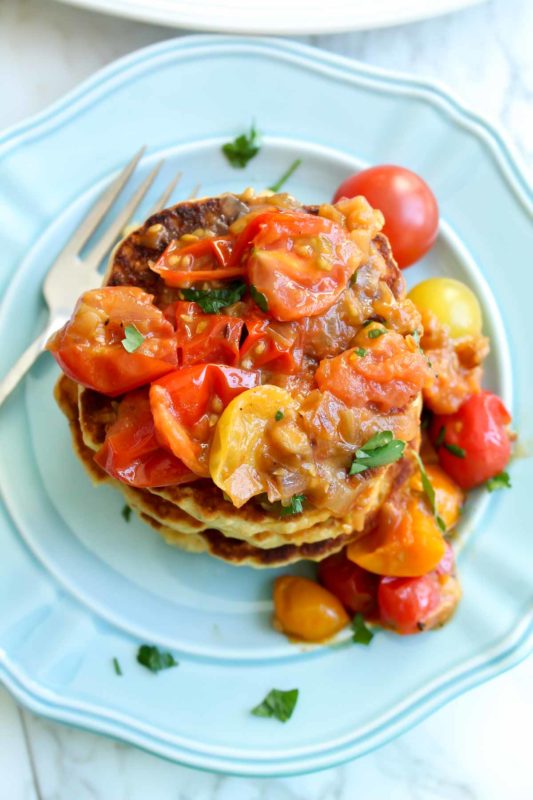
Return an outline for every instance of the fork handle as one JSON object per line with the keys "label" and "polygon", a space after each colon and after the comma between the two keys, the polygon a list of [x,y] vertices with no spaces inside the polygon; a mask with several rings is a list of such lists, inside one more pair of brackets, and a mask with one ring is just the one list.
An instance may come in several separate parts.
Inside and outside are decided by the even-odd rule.
{"label": "fork handle", "polygon": [[56,317],[50,319],[44,330],[38,336],[20,357],[14,365],[0,382],[0,407],[4,401],[15,388],[39,356],[44,351],[44,347],[50,335],[60,327],[62,320]]}

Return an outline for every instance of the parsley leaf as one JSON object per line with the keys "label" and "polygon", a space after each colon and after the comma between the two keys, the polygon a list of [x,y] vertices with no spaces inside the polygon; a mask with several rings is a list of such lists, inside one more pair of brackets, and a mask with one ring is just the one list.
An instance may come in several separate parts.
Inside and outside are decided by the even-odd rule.
{"label": "parsley leaf", "polygon": [[277,193],[280,189],[293,174],[296,170],[301,164],[301,159],[296,159],[290,166],[287,170],[280,178],[278,181],[268,188],[273,192]]}
{"label": "parsley leaf", "polygon": [[403,440],[394,439],[391,431],[381,431],[376,434],[364,445],[356,451],[352,464],[349,471],[349,475],[357,474],[373,467],[377,467],[392,463],[400,459],[404,452],[406,444]]}
{"label": "parsley leaf", "polygon": [[115,656],[112,660],[113,665],[115,673],[118,676],[122,676],[123,674],[118,660]]}
{"label": "parsley leaf", "polygon": [[286,691],[276,689],[272,689],[266,696],[261,703],[252,709],[251,713],[256,716],[261,717],[274,717],[281,722],[286,722],[291,718],[298,699],[299,692],[298,688]]}
{"label": "parsley leaf", "polygon": [[466,454],[466,450],[457,445],[443,441],[443,446],[452,454],[459,458],[465,459]]}
{"label": "parsley leaf", "polygon": [[122,509],[121,514],[125,521],[129,523],[130,519],[132,511],[131,507],[127,505],[124,505]]}
{"label": "parsley leaf", "polygon": [[446,526],[444,521],[440,516],[437,511],[435,490],[428,477],[427,472],[420,456],[416,451],[413,451],[420,470],[422,486],[428,500],[430,508],[439,527],[444,534],[446,530]]}
{"label": "parsley leaf", "polygon": [[254,124],[252,124],[249,135],[245,133],[238,136],[232,141],[222,145],[222,151],[233,168],[245,168],[248,162],[256,156],[259,151],[259,137]]}
{"label": "parsley leaf", "polygon": [[362,614],[359,611],[354,618],[351,625],[353,633],[352,640],[354,643],[366,645],[370,643],[374,636],[373,632],[366,626],[364,618]]}
{"label": "parsley leaf", "polygon": [[360,357],[364,357],[367,353],[368,351],[364,348],[360,348],[360,347],[355,349],[356,354]]}
{"label": "parsley leaf", "polygon": [[306,498],[304,494],[300,494],[291,497],[289,504],[281,507],[281,516],[285,516],[290,515],[301,513],[303,510],[303,503]]}
{"label": "parsley leaf", "polygon": [[374,339],[379,337],[385,334],[387,332],[383,329],[379,328],[374,328],[368,332],[368,338],[370,339]]}
{"label": "parsley leaf", "polygon": [[486,481],[486,487],[489,492],[506,488],[508,489],[512,488],[509,472],[503,471],[496,475]]}
{"label": "parsley leaf", "polygon": [[417,346],[420,348],[420,333],[418,329],[416,329],[412,332],[412,336]]}
{"label": "parsley leaf", "polygon": [[239,301],[242,297],[246,290],[246,284],[242,281],[234,281],[226,287],[213,289],[203,290],[192,288],[182,289],[183,296],[187,300],[196,302],[202,309],[206,313],[217,314],[221,309]]}
{"label": "parsley leaf", "polygon": [[438,449],[443,443],[445,435],[445,427],[446,426],[442,425],[435,441],[435,445]]}
{"label": "parsley leaf", "polygon": [[129,354],[135,352],[142,344],[145,338],[134,325],[127,325],[124,329],[125,338],[121,341],[124,348]]}
{"label": "parsley leaf", "polygon": [[251,285],[249,287],[250,294],[252,298],[256,304],[263,312],[268,313],[268,301],[264,294],[258,291],[255,286]]}
{"label": "parsley leaf", "polygon": [[145,644],[139,647],[137,658],[138,663],[155,673],[179,665],[170,652],[162,652],[155,646],[150,646]]}
{"label": "parsley leaf", "polygon": [[283,411],[279,410],[275,412],[275,420],[277,421],[281,421],[279,420],[283,419],[284,415]]}

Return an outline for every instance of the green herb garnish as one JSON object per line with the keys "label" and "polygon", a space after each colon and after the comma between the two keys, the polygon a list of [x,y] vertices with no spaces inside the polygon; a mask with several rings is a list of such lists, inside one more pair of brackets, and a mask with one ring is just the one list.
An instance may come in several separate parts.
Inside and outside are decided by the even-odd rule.
{"label": "green herb garnish", "polygon": [[440,430],[435,441],[435,445],[437,448],[441,446],[443,444],[445,435],[445,425],[441,426]]}
{"label": "green herb garnish", "polygon": [[183,296],[187,300],[195,302],[201,307],[204,312],[214,314],[218,313],[221,309],[231,305],[239,301],[246,291],[246,284],[242,281],[235,281],[226,287],[213,289],[203,290],[192,288],[182,289]]}
{"label": "green herb garnish", "polygon": [[420,470],[422,486],[428,501],[430,508],[439,527],[443,533],[446,531],[446,526],[444,521],[437,512],[435,491],[428,476],[424,465],[419,455],[416,451],[413,451]]}
{"label": "green herb garnish", "polygon": [[357,284],[359,270],[356,270],[352,275],[350,279],[349,278],[349,283],[350,287],[352,287]]}
{"label": "green herb garnish", "polygon": [[286,722],[291,718],[298,699],[299,692],[298,688],[286,691],[276,689],[272,689],[265,698],[259,705],[252,709],[251,713],[256,716],[261,717],[274,717],[281,722]]}
{"label": "green herb garnish", "polygon": [[124,505],[121,511],[121,514],[125,521],[129,523],[130,519],[132,511],[131,507],[127,505]]}
{"label": "green herb garnish", "polygon": [[356,348],[355,351],[358,356],[362,357],[366,356],[366,355],[368,351],[364,348]]}
{"label": "green herb garnish", "polygon": [[280,189],[293,174],[296,170],[301,164],[301,159],[296,159],[278,181],[268,188],[273,192],[277,193]]}
{"label": "green herb garnish", "polygon": [[127,325],[124,329],[125,338],[121,341],[124,348],[129,354],[135,352],[142,344],[145,338],[134,325]]}
{"label": "green herb garnish", "polygon": [[363,472],[369,468],[382,466],[395,462],[401,458],[405,449],[406,444],[403,440],[394,439],[391,431],[381,431],[373,436],[368,442],[356,451],[352,464],[349,471],[349,476]]}
{"label": "green herb garnish", "polygon": [[250,294],[252,298],[256,304],[263,312],[268,313],[268,301],[264,294],[258,291],[255,286],[251,285],[249,287]]}
{"label": "green herb garnish", "polygon": [[457,445],[443,441],[443,445],[450,453],[459,458],[464,459],[466,455],[466,450]]}
{"label": "green herb garnish", "polygon": [[259,136],[254,124],[252,124],[249,135],[245,133],[238,136],[232,141],[222,145],[222,151],[231,165],[236,168],[245,168],[248,162],[256,156],[260,149],[259,142]]}
{"label": "green herb garnish", "polygon": [[512,488],[509,472],[503,471],[496,475],[486,481],[486,487],[489,492],[491,492],[505,488],[508,489]]}
{"label": "green herb garnish", "polygon": [[282,505],[281,510],[281,516],[285,516],[290,515],[301,513],[303,510],[303,503],[306,498],[304,494],[300,494],[298,495],[294,495],[290,500],[288,505]]}
{"label": "green herb garnish", "polygon": [[170,652],[162,652],[155,646],[150,646],[145,644],[139,647],[137,658],[138,663],[155,673],[179,665]]}
{"label": "green herb garnish", "polygon": [[112,660],[113,665],[115,673],[118,676],[122,676],[123,674],[118,660],[115,656]]}
{"label": "green herb garnish", "polygon": [[372,631],[366,626],[364,618],[362,614],[358,612],[353,619],[351,625],[353,633],[352,638],[353,643],[368,645],[372,640],[374,635]]}
{"label": "green herb garnish", "polygon": [[383,329],[379,328],[375,328],[368,332],[368,338],[373,339],[377,338],[385,334],[387,332]]}
{"label": "green herb garnish", "polygon": [[412,332],[412,336],[415,341],[416,345],[420,348],[420,333],[417,329]]}
{"label": "green herb garnish", "polygon": [[279,420],[283,419],[284,415],[283,411],[279,410],[275,412],[275,420],[277,421],[281,421]]}

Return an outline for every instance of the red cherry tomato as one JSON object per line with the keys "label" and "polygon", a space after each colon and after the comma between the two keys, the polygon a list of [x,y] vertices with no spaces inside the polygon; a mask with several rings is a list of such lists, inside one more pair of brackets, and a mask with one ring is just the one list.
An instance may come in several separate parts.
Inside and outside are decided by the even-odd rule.
{"label": "red cherry tomato", "polygon": [[364,170],[346,179],[338,188],[334,197],[334,203],[344,196],[350,198],[362,194],[373,207],[381,210],[385,218],[384,234],[389,238],[394,256],[400,268],[408,267],[423,256],[433,245],[437,236],[439,219],[438,205],[435,196],[425,181],[413,172],[405,168],[391,165],[381,165]]}
{"label": "red cherry tomato", "polygon": [[438,578],[434,571],[426,575],[415,578],[395,578],[385,577],[381,579],[378,590],[378,602],[381,622],[403,634],[411,634],[423,629],[425,623],[434,613],[440,604],[440,586]]}
{"label": "red cherry tomato", "polygon": [[376,597],[378,581],[378,577],[366,571],[347,559],[346,554],[342,552],[331,556],[319,563],[318,576],[322,585],[338,598],[348,610],[354,613],[360,612],[365,614],[372,611],[376,604]]}
{"label": "red cherry tomato", "polygon": [[189,366],[201,363],[220,363],[230,365],[237,365],[239,358],[239,347],[244,321],[238,318],[219,314],[203,314],[199,305],[193,302],[178,301],[175,305],[175,313],[178,349],[181,365]]}
{"label": "red cherry tomato", "polygon": [[[240,363],[248,366],[248,362],[255,368],[266,368],[273,371],[288,374],[296,372],[300,369],[303,355],[302,348],[302,332],[297,323],[274,323],[266,315],[252,314],[244,319],[247,334],[240,350]],[[278,331],[278,327],[283,327],[283,332]]]}
{"label": "red cherry tomato", "polygon": [[483,483],[503,470],[510,459],[511,445],[507,428],[512,418],[500,398],[489,392],[484,391],[473,395],[464,402],[456,413],[451,415],[438,415],[434,417],[431,432],[432,439],[436,447],[441,467],[464,489],[469,489]]}
{"label": "red cherry tomato", "polygon": [[161,447],[156,437],[154,423],[150,407],[147,389],[141,389],[125,395],[119,406],[117,419],[108,429],[104,443],[93,459],[112,477],[131,486],[142,488],[158,486],[174,485],[197,479],[183,463],[167,450]]}

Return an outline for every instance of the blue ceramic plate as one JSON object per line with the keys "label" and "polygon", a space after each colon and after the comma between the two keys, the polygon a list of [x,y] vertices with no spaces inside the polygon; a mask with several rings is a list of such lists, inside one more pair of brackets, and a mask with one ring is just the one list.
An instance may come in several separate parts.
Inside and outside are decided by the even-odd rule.
{"label": "blue ceramic plate", "polygon": [[[436,86],[376,70],[296,44],[264,40],[194,37],[164,43],[134,54],[109,67],[46,112],[0,137],[1,341],[0,375],[44,324],[40,282],[60,248],[96,194],[141,144],[150,146],[141,172],[164,154],[168,164],[145,209],[174,170],[183,169],[182,197],[199,181],[205,194],[269,185],[297,156],[304,162],[287,187],[306,202],[326,200],[345,175],[367,163],[401,163],[422,174],[437,193],[443,220],[438,241],[430,256],[407,273],[412,283],[429,274],[448,274],[467,281],[481,298],[493,347],[485,380],[511,406],[520,441],[511,471],[514,489],[488,497],[482,492],[469,500],[460,533],[463,546],[459,563],[465,597],[451,625],[436,633],[407,639],[380,632],[368,648],[349,646],[301,650],[270,629],[270,586],[276,571],[232,567],[213,559],[173,550],[140,521],[123,521],[121,497],[109,488],[93,488],[71,451],[67,427],[51,396],[57,369],[46,355],[0,411],[0,478],[4,501],[0,511],[0,675],[18,699],[42,714],[124,739],[185,764],[240,774],[281,775],[328,767],[381,745],[454,696],[516,663],[530,650],[530,510],[533,364],[527,331],[533,294],[533,273],[525,255],[533,251],[530,190],[503,137]],[[231,169],[220,154],[220,144],[248,127],[253,118],[264,136],[261,154],[243,171]],[[289,724],[253,717],[249,712],[271,688],[300,688],[300,701]],[[155,676],[135,663],[135,650],[143,641],[174,650],[181,665]],[[118,657],[125,675],[115,676],[112,658]]]}

